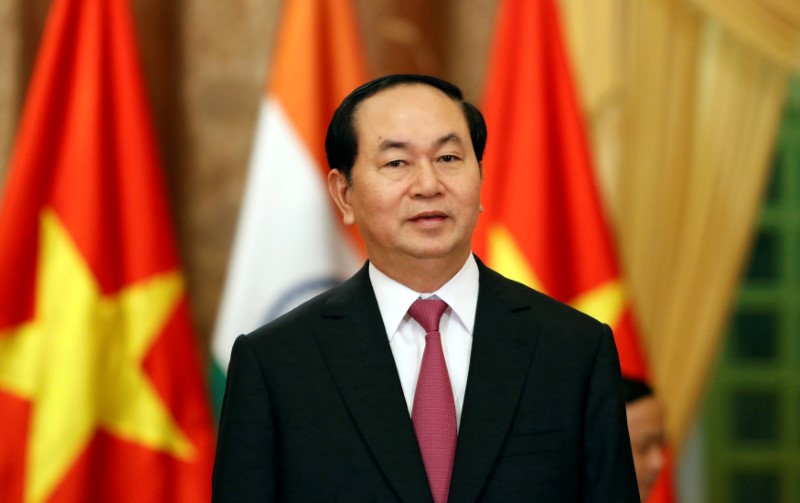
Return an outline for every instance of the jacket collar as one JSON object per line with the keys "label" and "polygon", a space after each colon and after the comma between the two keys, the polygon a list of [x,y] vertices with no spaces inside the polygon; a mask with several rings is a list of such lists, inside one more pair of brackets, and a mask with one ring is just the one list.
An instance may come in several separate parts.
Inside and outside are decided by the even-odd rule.
{"label": "jacket collar", "polygon": [[[324,306],[316,340],[334,380],[362,435],[390,484],[403,501],[432,501],[420,453],[378,307],[366,266],[335,290]],[[529,301],[513,292],[509,281],[487,267],[476,257],[479,269],[479,290],[470,366],[450,492],[450,501],[475,501],[486,482],[508,432],[526,379],[538,338],[539,326],[520,326],[516,321],[516,314],[530,309]]]}

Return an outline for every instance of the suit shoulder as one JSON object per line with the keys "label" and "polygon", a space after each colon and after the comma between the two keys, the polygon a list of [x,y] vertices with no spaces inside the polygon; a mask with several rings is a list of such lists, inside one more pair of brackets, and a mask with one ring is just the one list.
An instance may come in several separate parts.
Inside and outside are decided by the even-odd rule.
{"label": "suit shoulder", "polygon": [[328,290],[303,303],[287,312],[270,321],[249,333],[245,336],[257,345],[263,344],[270,340],[278,338],[286,337],[306,331],[313,326],[313,321],[320,316],[322,307],[326,301],[331,295],[331,290]]}
{"label": "suit shoulder", "polygon": [[346,308],[348,301],[361,297],[370,291],[366,268],[362,268],[357,274],[337,286],[319,294],[246,335],[256,346],[290,345],[301,343],[311,334],[322,318],[327,315],[334,314]]}
{"label": "suit shoulder", "polygon": [[490,289],[496,289],[504,295],[512,306],[517,306],[521,309],[530,309],[533,315],[544,324],[573,325],[583,328],[596,330],[605,324],[571,306],[517,281],[510,279],[491,269],[486,268],[486,284],[491,285]]}

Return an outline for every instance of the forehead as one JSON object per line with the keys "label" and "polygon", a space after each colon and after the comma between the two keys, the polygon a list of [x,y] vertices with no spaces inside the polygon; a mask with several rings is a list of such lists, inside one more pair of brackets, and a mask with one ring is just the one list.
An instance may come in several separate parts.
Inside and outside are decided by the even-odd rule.
{"label": "forehead", "polygon": [[363,101],[357,108],[354,115],[354,124],[359,142],[399,135],[445,134],[452,133],[468,135],[468,126],[461,104],[437,88],[423,84],[401,84],[381,91]]}

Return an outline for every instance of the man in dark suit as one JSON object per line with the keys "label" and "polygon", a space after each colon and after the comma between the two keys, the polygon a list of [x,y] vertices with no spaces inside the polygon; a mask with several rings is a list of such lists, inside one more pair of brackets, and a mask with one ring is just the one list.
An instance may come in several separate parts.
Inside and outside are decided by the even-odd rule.
{"label": "man in dark suit", "polygon": [[489,269],[471,254],[471,238],[480,211],[481,161],[487,133],[482,117],[454,85],[428,76],[392,75],[367,83],[351,93],[335,112],[326,137],[330,192],[346,223],[359,226],[370,261],[351,279],[252,333],[238,338],[231,354],[213,481],[214,502],[280,501],[440,501],[639,502],[623,403],[618,358],[609,327]]}

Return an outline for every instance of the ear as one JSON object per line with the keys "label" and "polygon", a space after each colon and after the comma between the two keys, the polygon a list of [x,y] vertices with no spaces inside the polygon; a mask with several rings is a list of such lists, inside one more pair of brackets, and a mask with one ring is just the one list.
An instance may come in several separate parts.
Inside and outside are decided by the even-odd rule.
{"label": "ear", "polygon": [[330,194],[336,205],[342,214],[343,221],[345,225],[351,225],[355,223],[355,219],[350,202],[349,202],[351,186],[348,182],[346,177],[342,172],[337,169],[331,169],[328,174],[328,189]]}

